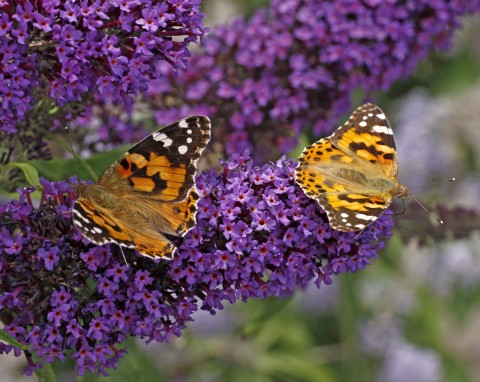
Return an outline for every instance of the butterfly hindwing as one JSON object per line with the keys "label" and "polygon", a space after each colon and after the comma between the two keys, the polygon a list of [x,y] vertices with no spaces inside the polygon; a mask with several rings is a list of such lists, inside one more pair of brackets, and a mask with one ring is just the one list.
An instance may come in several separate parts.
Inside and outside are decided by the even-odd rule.
{"label": "butterfly hindwing", "polygon": [[182,236],[196,224],[196,207],[199,197],[195,188],[192,188],[188,196],[183,201],[176,203],[160,203],[149,200],[144,201],[144,207],[149,210],[154,214],[161,216],[163,221],[168,222],[168,224],[160,221],[157,225],[158,229],[163,233],[167,235]]}
{"label": "butterfly hindwing", "polygon": [[74,206],[73,213],[74,223],[91,242],[100,245],[112,242],[127,248],[135,248],[143,255],[154,258],[159,257],[171,258],[175,247],[162,233],[151,229],[147,226],[140,224],[131,224],[123,219],[119,216],[84,198],[79,198]]}
{"label": "butterfly hindwing", "polygon": [[318,201],[327,214],[331,226],[335,229],[348,232],[361,230],[378,219],[388,207],[390,203],[378,197],[366,195],[350,193],[324,193],[318,197]]}
{"label": "butterfly hindwing", "polygon": [[72,213],[74,223],[89,240],[96,244],[104,244],[111,241],[118,242],[127,247],[134,247],[133,238],[125,232],[120,230],[117,223],[110,213],[109,213],[100,207],[94,202],[85,198],[79,197],[75,202]]}

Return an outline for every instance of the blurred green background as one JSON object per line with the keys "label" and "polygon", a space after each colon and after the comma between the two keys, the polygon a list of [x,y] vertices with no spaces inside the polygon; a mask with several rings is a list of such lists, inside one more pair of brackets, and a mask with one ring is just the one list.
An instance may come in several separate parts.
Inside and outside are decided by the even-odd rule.
{"label": "blurred green background", "polygon": [[[313,286],[287,299],[270,299],[227,306],[215,316],[199,311],[185,334],[168,344],[146,344],[132,339],[128,344],[129,353],[108,379],[85,376],[81,380],[202,382],[345,381],[370,381],[393,382],[480,381],[480,232],[479,228],[480,202],[480,38],[480,17],[463,19],[464,28],[457,34],[454,46],[449,53],[434,54],[419,66],[410,78],[395,84],[387,93],[378,93],[376,101],[386,112],[395,131],[400,163],[400,181],[408,186],[425,185],[414,190],[417,197],[430,206],[443,205],[432,210],[444,214],[445,226],[431,225],[429,217],[412,202],[406,202],[407,214],[394,217],[399,229],[378,258],[366,270],[334,279],[333,285],[318,290]],[[248,15],[267,0],[231,1],[204,1],[209,26],[222,23],[241,13]],[[34,381],[36,377],[21,376],[23,360],[3,355],[0,361],[1,381]],[[77,381],[68,363],[56,367],[59,381]],[[458,182],[429,185],[427,183],[456,176]],[[398,204],[393,206],[393,211],[401,211],[403,207]],[[304,137],[304,143],[319,137]],[[411,224],[416,220],[419,228]]]}

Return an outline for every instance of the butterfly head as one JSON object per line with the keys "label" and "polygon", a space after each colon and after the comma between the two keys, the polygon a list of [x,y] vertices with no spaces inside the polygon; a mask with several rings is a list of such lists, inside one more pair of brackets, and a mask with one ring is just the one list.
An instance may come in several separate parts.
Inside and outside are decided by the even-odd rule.
{"label": "butterfly head", "polygon": [[401,198],[409,198],[411,195],[407,187],[406,187],[400,183],[397,183],[396,192],[396,197]]}

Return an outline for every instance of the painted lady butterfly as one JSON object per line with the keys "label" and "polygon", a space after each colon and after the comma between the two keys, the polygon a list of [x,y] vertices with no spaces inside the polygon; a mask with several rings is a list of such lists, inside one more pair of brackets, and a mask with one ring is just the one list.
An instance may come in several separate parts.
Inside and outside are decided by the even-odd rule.
{"label": "painted lady butterfly", "polygon": [[398,166],[397,155],[392,130],[383,112],[377,105],[365,104],[355,110],[347,122],[336,130],[330,137],[324,138],[305,148],[299,159],[299,163],[296,170],[297,182],[308,196],[318,201],[327,214],[331,226],[336,230],[349,232],[361,230],[379,218],[395,197],[405,198],[410,196],[408,189],[397,181]]}
{"label": "painted lady butterfly", "polygon": [[124,247],[135,248],[143,255],[155,258],[160,257],[172,258],[175,247],[169,238],[184,236],[187,231],[195,225],[196,204],[198,197],[195,187],[196,162],[210,139],[210,119],[204,116],[192,116],[162,128],[133,147],[104,171],[95,185],[78,185],[76,189],[78,198],[73,208],[73,222],[91,242],[98,244],[112,242]]}

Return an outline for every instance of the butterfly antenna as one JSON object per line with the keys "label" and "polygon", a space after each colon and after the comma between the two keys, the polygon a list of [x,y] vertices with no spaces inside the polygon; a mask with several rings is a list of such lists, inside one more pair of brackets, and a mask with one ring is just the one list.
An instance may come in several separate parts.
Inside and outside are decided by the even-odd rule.
{"label": "butterfly antenna", "polygon": [[72,144],[72,142],[70,138],[69,130],[67,126],[65,126],[65,131],[67,135],[71,153],[73,157],[74,161],[74,165],[76,173],[79,174],[80,172],[78,167],[78,163],[81,162],[84,167],[93,179],[97,179],[97,175],[93,169],[88,163],[87,161],[80,156],[77,156]]}
{"label": "butterfly antenna", "polygon": [[352,240],[357,240],[360,235],[364,232],[367,227],[366,225],[365,227],[358,232],[357,235],[356,234]]}
{"label": "butterfly antenna", "polygon": [[426,208],[422,205],[418,199],[417,200],[413,194],[412,193],[412,198],[419,204],[422,209],[423,209],[431,216],[441,224],[444,224],[443,220],[442,220],[436,216],[436,215],[432,213]]}
{"label": "butterfly antenna", "polygon": [[426,184],[422,185],[412,186],[414,187],[409,186],[410,189],[418,188],[422,188],[426,186],[435,185],[447,182],[452,182],[456,181],[456,178],[454,176],[453,178],[442,180]]}
{"label": "butterfly antenna", "polygon": [[129,268],[129,264],[126,259],[126,257],[124,253],[123,249],[121,245],[119,245],[120,249],[121,250],[124,261],[127,267],[128,268]]}
{"label": "butterfly antenna", "polygon": [[68,126],[65,126],[65,131],[68,138],[68,140],[72,155],[74,160],[76,161],[77,158],[70,138]]}

